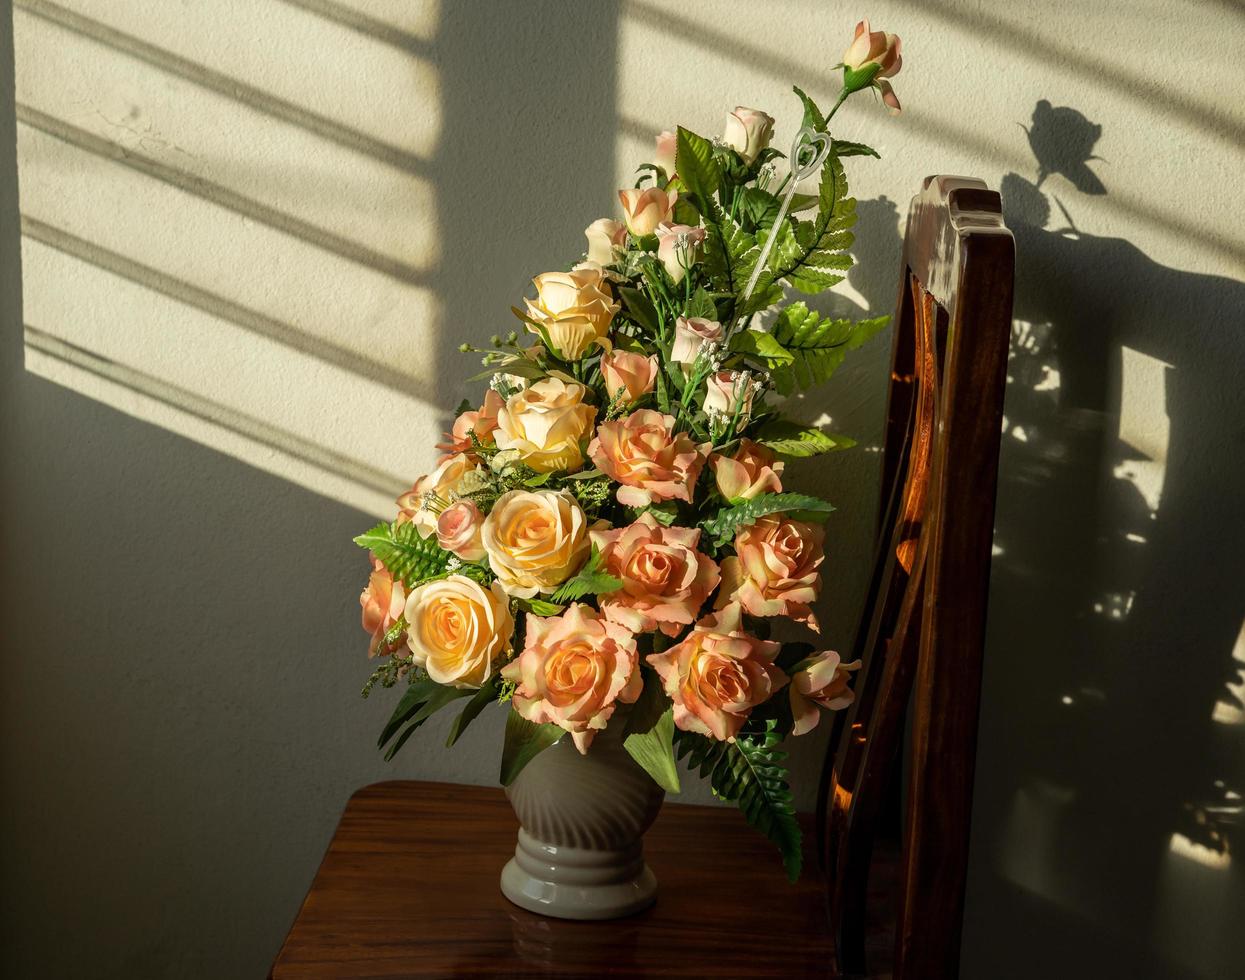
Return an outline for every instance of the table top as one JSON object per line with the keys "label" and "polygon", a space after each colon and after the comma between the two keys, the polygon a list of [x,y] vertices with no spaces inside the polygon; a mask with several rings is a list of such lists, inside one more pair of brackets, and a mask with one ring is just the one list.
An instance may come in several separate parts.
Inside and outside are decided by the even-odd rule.
{"label": "table top", "polygon": [[[826,922],[823,885],[817,872],[807,870],[797,885],[787,884],[777,849],[746,824],[737,809],[666,804],[645,840],[645,857],[660,882],[656,905],[632,917],[604,922],[573,922],[537,916],[510,904],[499,891],[499,872],[513,852],[518,824],[501,789],[438,783],[393,781],[368,786],[352,796],[310,890],[271,971],[271,978],[516,977],[828,977],[832,947]],[[813,867],[810,834],[806,834],[806,866]]]}

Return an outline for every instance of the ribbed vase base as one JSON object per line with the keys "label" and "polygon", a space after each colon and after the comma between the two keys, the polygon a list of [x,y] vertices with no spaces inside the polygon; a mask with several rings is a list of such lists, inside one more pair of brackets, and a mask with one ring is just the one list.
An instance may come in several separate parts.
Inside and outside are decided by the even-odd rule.
{"label": "ribbed vase base", "polygon": [[505,897],[518,906],[541,915],[578,920],[596,920],[616,918],[639,912],[654,902],[657,888],[656,877],[644,862],[639,844],[624,850],[596,850],[545,844],[521,829],[514,857],[505,866],[501,875],[501,888]]}

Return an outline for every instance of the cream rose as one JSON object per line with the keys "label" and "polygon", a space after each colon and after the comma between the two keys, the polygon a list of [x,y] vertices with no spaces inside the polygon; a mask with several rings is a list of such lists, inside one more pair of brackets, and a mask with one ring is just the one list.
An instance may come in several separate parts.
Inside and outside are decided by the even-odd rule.
{"label": "cream rose", "polygon": [[705,344],[722,341],[723,329],[721,322],[699,317],[677,317],[675,325],[675,337],[672,345],[671,360],[689,367],[694,364]]}
{"label": "cream rose", "polygon": [[482,539],[491,567],[505,591],[516,597],[531,598],[540,593],[549,594],[579,570],[590,553],[587,518],[583,510],[570,494],[563,492],[514,490],[502,495],[494,504],[483,525]]}
{"label": "cream rose", "polygon": [[824,560],[824,528],[778,515],[768,515],[736,533],[735,542],[736,556],[722,560],[722,585],[718,604],[730,601],[739,602],[745,611],[754,616],[769,617],[781,616],[805,623],[814,630],[820,629],[809,605],[817,599],[821,583],[819,568]]}
{"label": "cream rose", "polygon": [[722,371],[711,375],[706,380],[706,394],[703,405],[706,414],[719,413],[729,418],[735,417],[737,409],[741,420],[747,419],[750,414],[753,395],[753,390],[750,372]]}
{"label": "cream rose", "polygon": [[710,444],[696,445],[686,433],[674,434],[674,417],[651,410],[639,410],[620,420],[602,423],[588,449],[589,455],[598,468],[621,485],[617,492],[617,500],[626,506],[641,507],[658,500],[678,499],[690,501],[692,489],[701,472]]}
{"label": "cream rose", "polygon": [[739,106],[727,118],[722,141],[738,152],[746,164],[751,164],[762,150],[768,147],[773,134],[774,118],[762,111]]}
{"label": "cream rose", "polygon": [[422,537],[430,537],[436,533],[437,518],[441,511],[452,502],[457,489],[461,486],[466,475],[478,468],[477,462],[467,454],[459,453],[446,456],[433,472],[417,480],[411,490],[401,495],[396,502],[399,509],[399,521],[408,520],[414,523]]}
{"label": "cream rose", "polygon": [[735,502],[752,499],[766,493],[780,493],[782,488],[780,479],[785,463],[776,460],[775,455],[764,446],[746,438],[740,440],[740,445],[733,456],[711,455],[709,461],[720,494],[728,501]]}
{"label": "cream rose", "polygon": [[579,441],[590,431],[596,415],[596,408],[582,401],[587,391],[583,385],[554,378],[544,378],[510,397],[498,414],[498,427],[494,436],[496,444],[501,450],[514,450],[522,462],[538,472],[571,471],[579,469],[584,463]]}
{"label": "cream rose", "polygon": [[605,387],[611,399],[616,399],[621,391],[626,394],[626,404],[632,403],[654,389],[658,368],[657,355],[646,355],[615,349],[601,358],[601,370]]}
{"label": "cream rose", "polygon": [[370,657],[389,652],[384,646],[384,637],[403,614],[406,598],[403,582],[393,580],[391,574],[379,560],[373,559],[373,570],[369,577],[368,584],[360,595],[363,628],[370,636],[368,651]]}
{"label": "cream rose", "polygon": [[587,261],[603,266],[611,265],[617,258],[615,248],[625,245],[626,229],[622,223],[608,218],[600,218],[590,224],[585,230],[588,246],[586,257]]}
{"label": "cream rose", "polygon": [[626,226],[633,236],[642,237],[655,234],[659,225],[670,221],[677,198],[677,193],[654,187],[619,190],[619,197],[622,204]]}
{"label": "cream rose", "polygon": [[719,570],[713,560],[697,551],[701,533],[700,529],[661,526],[650,514],[646,513],[627,528],[590,532],[590,537],[599,550],[605,570],[623,583],[621,590],[598,597],[600,608],[607,618],[637,633],[644,633],[659,629],[668,636],[675,636],[695,620],[706,599],[719,583]]}
{"label": "cream rose", "polygon": [[631,703],[638,698],[642,685],[634,636],[625,628],[604,618],[589,606],[574,604],[561,617],[545,618],[527,616],[524,651],[501,671],[503,677],[518,684],[512,700],[515,711],[536,724],[552,723],[570,732],[578,750],[585,754],[596,733],[605,728],[618,702]]}
{"label": "cream rose", "polygon": [[657,256],[675,284],[681,283],[688,270],[696,261],[706,236],[706,230],[700,227],[677,224],[662,224],[657,228],[658,244]]}
{"label": "cream rose", "polygon": [[591,264],[568,272],[549,272],[537,276],[532,280],[538,294],[534,300],[525,298],[529,331],[539,334],[542,328],[563,360],[578,360],[595,344],[609,349],[608,329],[619,307],[606,287],[604,271],[598,265]]}
{"label": "cream rose", "polygon": [[825,651],[797,666],[792,676],[789,691],[793,720],[792,735],[802,735],[816,727],[819,721],[818,707],[837,711],[848,706],[854,701],[854,694],[848,686],[852,673],[861,667],[860,659],[845,665],[835,651]]}
{"label": "cream rose", "polygon": [[677,133],[669,130],[664,130],[655,138],[655,150],[652,162],[663,170],[667,181],[673,178],[676,173]]}
{"label": "cream rose", "polygon": [[785,675],[772,663],[780,648],[779,642],[760,640],[742,631],[740,610],[738,604],[730,604],[717,614],[704,617],[683,641],[663,653],[649,655],[646,660],[659,674],[666,694],[671,697],[674,707],[674,724],[681,730],[700,733],[719,740],[732,741],[753,709],[770,698],[786,681]]}
{"label": "cream rose", "polygon": [[510,647],[514,625],[507,598],[497,582],[487,588],[462,575],[452,575],[447,578],[427,583],[414,589],[406,600],[405,613],[408,624],[407,643],[415,663],[424,668],[434,682],[462,689],[478,689],[492,676],[495,659]]}
{"label": "cream rose", "polygon": [[438,543],[442,549],[451,553],[465,561],[474,562],[484,557],[485,553],[481,538],[481,528],[483,517],[476,504],[470,500],[460,500],[445,509],[438,517],[436,530]]}
{"label": "cream rose", "polygon": [[897,35],[871,31],[867,18],[856,25],[853,41],[844,54],[843,59],[845,92],[851,93],[871,86],[878,89],[885,104],[897,113],[902,107],[887,78],[896,75],[902,67],[901,40]]}

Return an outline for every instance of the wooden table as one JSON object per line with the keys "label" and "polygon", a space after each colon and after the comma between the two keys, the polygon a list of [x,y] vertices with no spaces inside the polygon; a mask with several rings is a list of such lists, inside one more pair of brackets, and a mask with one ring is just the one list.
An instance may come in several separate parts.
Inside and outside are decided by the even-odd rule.
{"label": "wooden table", "polygon": [[[828,976],[831,949],[822,883],[814,869],[793,886],[786,882],[776,848],[746,825],[734,809],[667,804],[645,839],[646,858],[660,882],[657,905],[630,918],[608,922],[572,922],[541,917],[512,906],[499,891],[500,870],[513,851],[518,824],[500,789],[432,783],[394,781],[367,786],[352,797],[309,892],[270,972],[274,980],[293,978],[569,977],[792,978]],[[812,868],[811,846],[806,846],[806,863]]]}

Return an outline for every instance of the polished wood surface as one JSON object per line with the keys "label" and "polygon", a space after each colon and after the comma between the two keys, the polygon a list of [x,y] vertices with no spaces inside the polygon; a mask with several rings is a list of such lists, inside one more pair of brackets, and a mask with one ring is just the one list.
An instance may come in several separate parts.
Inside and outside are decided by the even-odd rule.
{"label": "polished wood surface", "polygon": [[931,176],[913,200],[909,215],[893,343],[877,556],[854,654],[864,662],[855,682],[856,701],[839,720],[823,781],[819,813],[823,861],[830,885],[830,910],[839,970],[854,973],[866,970],[864,919],[878,813],[899,755],[910,704],[912,734],[894,959],[895,980],[956,977],[965,884],[986,607],[1005,373],[1012,314],[1014,243],[1002,220],[999,196],[977,179]]}
{"label": "polished wood surface", "polygon": [[810,871],[794,886],[787,883],[773,845],[748,827],[736,809],[666,804],[645,840],[645,854],[661,885],[656,905],[633,917],[601,923],[570,922],[537,916],[509,904],[497,884],[503,864],[513,853],[518,825],[501,789],[420,782],[388,782],[366,787],[352,797],[302,907],[272,969],[275,980],[295,978],[570,977],[791,978],[828,976],[832,959],[822,881],[809,854]]}

